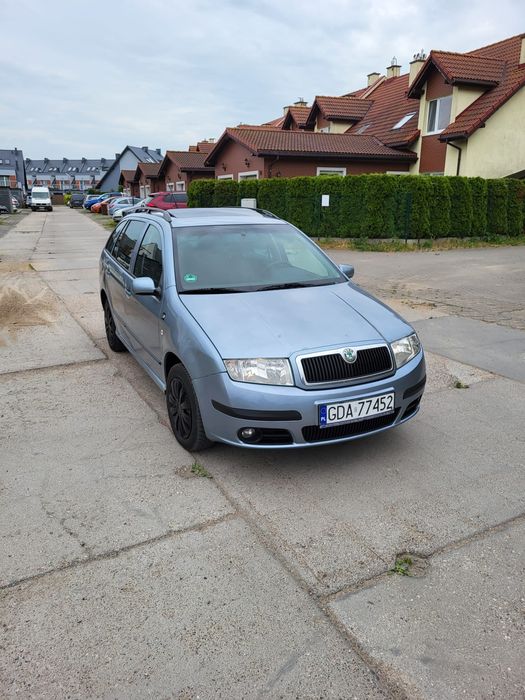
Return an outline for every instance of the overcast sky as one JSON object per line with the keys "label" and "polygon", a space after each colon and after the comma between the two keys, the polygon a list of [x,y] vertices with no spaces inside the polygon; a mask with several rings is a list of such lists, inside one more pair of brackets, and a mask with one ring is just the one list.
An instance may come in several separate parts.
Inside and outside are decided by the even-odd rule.
{"label": "overcast sky", "polygon": [[0,148],[21,147],[26,157],[111,157],[126,145],[182,149],[202,138],[218,137],[225,127],[243,122],[257,124],[281,115],[283,106],[303,97],[310,103],[315,94],[336,95],[364,86],[368,72],[383,72],[395,55],[405,71],[415,51],[435,49],[466,51],[525,31],[524,0],[364,0],[191,0],[187,2],[162,0],[91,0],[90,4],[73,1],[0,0],[1,35],[0,74]]}

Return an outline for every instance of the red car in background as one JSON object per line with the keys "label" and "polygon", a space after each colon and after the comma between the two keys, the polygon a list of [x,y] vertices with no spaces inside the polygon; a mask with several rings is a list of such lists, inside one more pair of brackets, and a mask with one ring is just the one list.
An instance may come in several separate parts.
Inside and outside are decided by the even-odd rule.
{"label": "red car in background", "polygon": [[109,204],[120,197],[121,195],[116,196],[108,198],[102,201],[95,204],[91,207],[91,212],[99,214],[107,214],[108,212],[107,208]]}
{"label": "red car in background", "polygon": [[187,193],[159,192],[150,194],[151,199],[145,206],[167,210],[177,208],[187,208]]}

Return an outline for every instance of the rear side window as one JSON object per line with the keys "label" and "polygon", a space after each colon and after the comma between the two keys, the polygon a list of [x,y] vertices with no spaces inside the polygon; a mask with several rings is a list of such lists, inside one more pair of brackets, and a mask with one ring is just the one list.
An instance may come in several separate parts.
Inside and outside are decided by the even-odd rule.
{"label": "rear side window", "polygon": [[139,248],[135,262],[134,273],[135,277],[149,277],[153,279],[156,287],[160,287],[163,266],[162,265],[162,239],[159,231],[154,225],[149,225]]}
{"label": "rear side window", "polygon": [[125,221],[119,224],[114,230],[110,236],[106,244],[105,249],[112,255],[113,248],[118,237],[123,231],[127,226],[129,222]]}
{"label": "rear side window", "polygon": [[136,243],[144,231],[145,225],[144,223],[140,221],[132,220],[117,238],[113,251],[113,257],[127,270],[129,270],[131,258]]}
{"label": "rear side window", "polygon": [[187,201],[187,195],[182,193],[178,193],[180,194],[172,194],[173,200],[174,202],[179,203],[186,203]]}

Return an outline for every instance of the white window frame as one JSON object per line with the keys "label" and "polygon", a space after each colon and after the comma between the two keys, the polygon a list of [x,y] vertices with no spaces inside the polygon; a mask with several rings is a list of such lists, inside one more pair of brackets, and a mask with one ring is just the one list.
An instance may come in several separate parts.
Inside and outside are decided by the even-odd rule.
{"label": "white window frame", "polygon": [[221,180],[233,180],[234,178],[233,174],[228,174],[226,175],[218,175],[216,179]]}
{"label": "white window frame", "polygon": [[0,175],[0,186],[5,187],[9,187],[9,176]]}
{"label": "white window frame", "polygon": [[322,175],[335,175],[346,176],[348,170],[344,167],[340,167],[318,166],[316,174],[317,176]]}
{"label": "white window frame", "polygon": [[447,96],[443,96],[427,102],[426,125],[426,130],[425,135],[431,135],[440,134],[451,123],[450,119],[446,126],[441,129],[430,131],[428,127],[429,118],[430,114],[430,106],[433,102],[437,103],[436,109],[435,120],[435,124],[439,124],[439,118],[441,107],[441,102],[446,99],[450,99],[450,106],[452,110],[452,94]]}
{"label": "white window frame", "polygon": [[259,172],[258,170],[256,171],[249,171],[239,172],[238,175],[238,181],[244,180],[247,179],[254,179],[253,177],[255,174],[255,179],[259,179]]}
{"label": "white window frame", "polygon": [[185,192],[185,182],[183,181],[176,181],[175,185],[175,189],[174,192]]}
{"label": "white window frame", "polygon": [[416,114],[416,112],[410,112],[412,113],[408,113],[401,118],[392,128],[392,130],[395,130],[400,129],[410,121]]}
{"label": "white window frame", "polygon": [[166,190],[169,192],[174,192],[175,190],[175,183],[171,181],[170,181],[166,183]]}

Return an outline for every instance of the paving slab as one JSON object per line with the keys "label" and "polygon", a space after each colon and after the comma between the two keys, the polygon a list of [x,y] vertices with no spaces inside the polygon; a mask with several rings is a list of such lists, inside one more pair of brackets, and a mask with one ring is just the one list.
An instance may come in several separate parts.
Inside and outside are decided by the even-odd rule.
{"label": "paving slab", "polygon": [[414,322],[414,326],[419,333],[425,347],[437,354],[521,381],[525,381],[525,331],[501,326],[477,320],[454,316],[423,320]]}
{"label": "paving slab", "polygon": [[233,511],[211,479],[196,477],[189,471],[194,459],[175,440],[169,428],[162,424],[129,384],[108,361],[85,365],[0,376],[0,412],[2,429],[0,436],[0,586],[78,560],[222,517]]}
{"label": "paving slab", "polygon": [[0,602],[2,619],[0,673],[3,678],[3,697],[46,698],[82,697],[99,698],[343,698],[370,699],[387,697],[370,670],[356,656],[307,595],[255,539],[249,529],[238,519],[199,531],[189,532],[103,560],[83,565],[45,577],[4,592]]}
{"label": "paving slab", "polygon": [[67,311],[45,283],[35,273],[0,273],[0,374],[31,369],[102,359],[104,356],[85,332]]}
{"label": "paving slab", "polygon": [[384,577],[374,585],[335,599],[330,606],[335,616],[374,660],[409,678],[424,697],[439,700],[461,698],[491,698],[522,699],[525,695],[525,646],[524,623],[525,599],[525,523],[521,521],[501,531],[432,557],[422,578],[393,575]]}
{"label": "paving slab", "polygon": [[525,437],[523,431],[523,416],[525,412],[525,386],[505,379],[495,379],[474,384],[468,389],[442,389],[423,398],[422,410],[412,421],[391,431],[338,446],[319,447],[293,451],[257,452],[221,446],[203,454],[198,458],[220,481],[240,507],[246,510],[273,539],[279,550],[301,574],[313,589],[321,594],[355,584],[392,566],[398,552],[411,551],[427,555],[446,544],[473,534],[524,512],[525,470]]}

